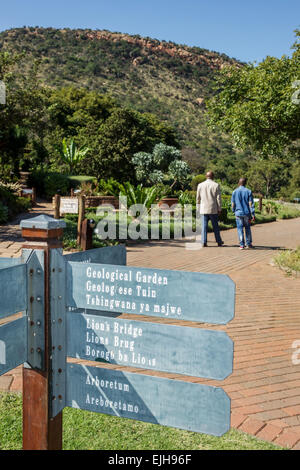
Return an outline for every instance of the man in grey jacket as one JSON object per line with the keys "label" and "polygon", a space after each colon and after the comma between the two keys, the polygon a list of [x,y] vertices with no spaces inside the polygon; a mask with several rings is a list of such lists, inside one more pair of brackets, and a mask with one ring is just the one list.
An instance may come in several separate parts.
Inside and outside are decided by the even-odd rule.
{"label": "man in grey jacket", "polygon": [[221,239],[218,221],[218,214],[220,214],[222,209],[221,202],[221,192],[219,184],[214,181],[214,176],[213,172],[209,171],[206,175],[206,180],[198,185],[197,190],[196,202],[200,207],[201,222],[202,226],[201,241],[202,246],[205,247],[207,246],[207,233],[208,221],[211,220],[213,228],[216,241],[218,246],[222,246],[224,242]]}

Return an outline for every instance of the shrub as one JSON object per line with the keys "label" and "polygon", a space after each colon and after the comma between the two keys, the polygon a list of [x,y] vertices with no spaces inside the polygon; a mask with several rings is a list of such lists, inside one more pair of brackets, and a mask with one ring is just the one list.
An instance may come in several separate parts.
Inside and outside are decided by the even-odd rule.
{"label": "shrub", "polygon": [[45,196],[44,181],[45,175],[46,177],[47,172],[43,170],[35,170],[30,173],[28,177],[28,181],[27,183],[29,187],[34,187],[36,190],[37,195],[41,196],[41,197]]}
{"label": "shrub", "polygon": [[0,224],[6,223],[8,220],[8,207],[6,206],[0,201]]}
{"label": "shrub", "polygon": [[228,186],[225,184],[221,182],[219,182],[221,191],[222,197],[226,195],[231,196],[233,191],[233,189],[229,186]]}
{"label": "shrub", "polygon": [[35,187],[37,194],[41,197],[46,197],[50,199],[52,197],[56,194],[58,190],[61,195],[67,195],[72,188],[77,188],[83,183],[93,182],[96,181],[94,177],[81,175],[73,176],[63,174],[55,172],[50,172],[43,170],[36,170],[29,175],[28,182],[29,187]]}
{"label": "shrub", "polygon": [[101,178],[98,184],[98,194],[105,195],[109,195],[117,197],[119,197],[119,195],[121,187],[120,183],[112,177],[106,180]]}
{"label": "shrub", "polygon": [[294,191],[291,195],[290,199],[292,200],[290,201],[294,201],[294,199],[300,199],[300,191],[298,190]]}
{"label": "shrub", "polygon": [[263,213],[267,214],[268,215],[277,215],[279,210],[279,208],[280,206],[276,203],[272,201],[267,201],[263,203]]}
{"label": "shrub", "polygon": [[196,191],[190,191],[186,190],[184,191],[179,191],[178,196],[179,203],[183,206],[186,205],[190,204],[194,206],[196,205]]}
{"label": "shrub", "polygon": [[219,214],[219,221],[225,223],[228,221],[227,212],[227,208],[222,207],[221,214]]}
{"label": "shrub", "polygon": [[199,184],[205,181],[206,180],[206,176],[203,174],[199,174],[192,178],[191,182],[191,186],[192,190],[196,191],[197,189],[198,184]]}
{"label": "shrub", "polygon": [[17,213],[23,212],[27,212],[31,207],[32,206],[31,199],[23,197],[17,197],[16,200],[16,207]]}
{"label": "shrub", "polygon": [[274,259],[275,264],[287,271],[287,274],[292,274],[290,273],[295,272],[299,273],[300,271],[300,246],[298,246],[297,249],[293,250],[289,250],[280,252]]}
{"label": "shrub", "polygon": [[70,181],[67,176],[62,174],[56,173],[49,173],[45,175],[44,182],[44,193],[46,197],[50,199],[52,197],[56,194],[58,193],[62,195],[65,195],[69,193],[70,189]]}
{"label": "shrub", "polygon": [[277,218],[280,219],[288,219],[300,217],[300,210],[296,207],[284,206],[280,206],[278,210],[278,213]]}
{"label": "shrub", "polygon": [[231,196],[229,195],[223,195],[221,196],[222,202],[222,208],[226,208],[228,212],[229,211],[231,210]]}
{"label": "shrub", "polygon": [[0,185],[0,223],[5,223],[11,218],[21,212],[26,212],[31,206],[31,200],[26,198],[20,197],[13,193],[13,191],[4,186]]}
{"label": "shrub", "polygon": [[91,176],[79,175],[75,176],[71,175],[73,176],[67,176],[67,178],[69,181],[70,187],[76,189],[74,188],[78,188],[82,183],[96,183],[96,178]]}

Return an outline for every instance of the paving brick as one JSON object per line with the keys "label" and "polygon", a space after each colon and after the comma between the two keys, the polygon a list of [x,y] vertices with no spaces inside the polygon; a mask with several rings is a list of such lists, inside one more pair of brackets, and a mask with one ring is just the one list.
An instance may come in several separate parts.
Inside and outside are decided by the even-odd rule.
{"label": "paving brick", "polygon": [[232,411],[231,414],[231,427],[236,428],[236,429],[247,419],[247,415],[246,415]]}
{"label": "paving brick", "polygon": [[265,427],[265,423],[264,422],[251,417],[249,417],[239,426],[239,430],[240,430],[249,434],[256,435],[259,431]]}
{"label": "paving brick", "polygon": [[243,414],[251,414],[260,413],[262,410],[260,406],[256,405],[252,405],[241,407],[233,407],[234,403],[232,403],[232,407],[235,411],[240,413]]}
{"label": "paving brick", "polygon": [[292,447],[291,450],[300,450],[300,441]]}
{"label": "paving brick", "polygon": [[279,436],[279,434],[284,430],[280,427],[268,423],[255,435],[259,438],[263,440],[271,442],[272,441],[277,437]]}
{"label": "paving brick", "polygon": [[[288,414],[292,416],[300,415],[300,410],[300,405],[294,405],[296,406],[292,406],[283,408],[284,411]],[[299,420],[300,418],[300,416],[299,416]],[[299,400],[300,402],[300,397]]]}
{"label": "paving brick", "polygon": [[293,447],[300,442],[300,432],[295,432],[288,430],[284,430],[274,441],[274,443],[284,447],[291,448]]}
{"label": "paving brick", "polygon": [[274,409],[276,410],[272,410],[260,412],[256,414],[256,416],[257,418],[262,420],[269,421],[287,417],[288,416],[283,410],[279,409]]}

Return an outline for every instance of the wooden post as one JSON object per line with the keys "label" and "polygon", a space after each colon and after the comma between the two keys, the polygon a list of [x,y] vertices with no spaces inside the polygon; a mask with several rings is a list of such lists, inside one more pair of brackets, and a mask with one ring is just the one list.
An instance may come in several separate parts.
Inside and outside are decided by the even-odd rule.
{"label": "wooden post", "polygon": [[77,244],[80,245],[81,243],[82,224],[85,217],[85,197],[80,195],[79,197],[78,212],[78,216],[77,235]]}
{"label": "wooden post", "polygon": [[87,250],[92,249],[93,245],[93,235],[94,221],[92,220],[84,219],[81,226],[81,238],[80,245],[83,251]]}
{"label": "wooden post", "polygon": [[262,204],[262,200],[263,198],[261,194],[259,196],[259,210],[261,213],[262,210],[262,206],[263,208]]}
{"label": "wooden post", "polygon": [[60,196],[59,194],[55,194],[54,199],[55,206],[54,211],[54,217],[55,219],[59,219],[60,217]]}
{"label": "wooden post", "polygon": [[36,189],[34,188],[32,188],[32,205],[35,206],[36,204]]}
{"label": "wooden post", "polygon": [[[22,236],[26,241],[22,248],[33,250],[42,250],[44,254],[44,292],[42,292],[44,303],[44,319],[43,317],[45,345],[44,350],[40,352],[44,355],[44,363],[42,370],[28,366],[23,368],[23,450],[62,450],[62,413],[57,414],[55,418],[51,418],[50,411],[50,402],[52,398],[50,391],[52,369],[51,364],[51,352],[52,348],[51,327],[50,290],[50,253],[52,249],[62,247],[61,239],[66,222],[56,220],[51,217],[43,215],[21,222]],[[30,301],[34,302],[39,299],[32,298]]]}

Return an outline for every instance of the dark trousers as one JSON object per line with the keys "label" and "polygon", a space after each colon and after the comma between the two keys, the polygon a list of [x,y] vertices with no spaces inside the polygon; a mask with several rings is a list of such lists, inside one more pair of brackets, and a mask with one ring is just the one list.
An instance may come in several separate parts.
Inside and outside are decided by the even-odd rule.
{"label": "dark trousers", "polygon": [[201,240],[202,244],[207,243],[207,235],[208,221],[211,220],[215,237],[217,243],[222,243],[222,239],[221,239],[218,221],[218,214],[202,214],[201,217],[202,227],[201,236]]}

